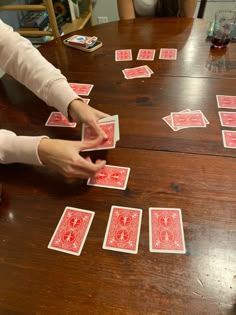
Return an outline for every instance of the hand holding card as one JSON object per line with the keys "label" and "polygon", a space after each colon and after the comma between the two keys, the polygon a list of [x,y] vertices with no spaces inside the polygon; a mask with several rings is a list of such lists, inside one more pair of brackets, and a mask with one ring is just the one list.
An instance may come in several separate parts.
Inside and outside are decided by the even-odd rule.
{"label": "hand holding card", "polygon": [[[119,129],[119,120],[118,115],[113,115],[115,116],[109,116],[100,120],[99,119],[98,125],[105,133],[106,134],[108,138],[101,144],[96,147],[89,149],[83,151],[86,151],[99,150],[106,149],[110,149],[115,148],[117,140],[118,142],[120,138]],[[82,129],[82,141],[91,140],[95,139],[97,136],[95,132],[90,126],[83,124]]]}

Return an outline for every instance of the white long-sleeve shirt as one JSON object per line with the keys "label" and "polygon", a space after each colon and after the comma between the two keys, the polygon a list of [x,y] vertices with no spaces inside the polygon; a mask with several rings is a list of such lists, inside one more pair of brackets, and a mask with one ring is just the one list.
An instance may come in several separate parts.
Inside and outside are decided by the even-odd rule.
{"label": "white long-sleeve shirt", "polygon": [[[22,37],[9,26],[4,23],[0,19],[0,68],[24,85],[47,104],[56,108],[67,117],[68,113],[68,106],[73,100],[79,97],[70,87],[65,77],[61,74],[60,70],[57,69],[43,57],[37,49],[33,47],[30,41]],[[42,137],[30,137],[17,135],[10,131],[1,129],[0,125],[0,163],[6,164],[9,163],[23,163],[28,164],[41,165],[38,155],[38,145]]]}

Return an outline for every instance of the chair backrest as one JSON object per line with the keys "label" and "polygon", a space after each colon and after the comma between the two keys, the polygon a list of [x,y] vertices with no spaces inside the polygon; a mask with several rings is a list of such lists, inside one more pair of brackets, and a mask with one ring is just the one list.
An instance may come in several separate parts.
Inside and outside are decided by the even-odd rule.
{"label": "chair backrest", "polygon": [[205,10],[206,4],[207,4],[207,0],[201,0],[200,3],[200,5],[198,13],[197,18],[203,18]]}

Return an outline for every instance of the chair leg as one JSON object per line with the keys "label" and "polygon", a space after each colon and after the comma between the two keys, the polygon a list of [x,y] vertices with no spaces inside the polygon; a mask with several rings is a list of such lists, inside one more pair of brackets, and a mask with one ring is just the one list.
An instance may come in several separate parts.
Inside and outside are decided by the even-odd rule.
{"label": "chair leg", "polygon": [[207,4],[207,0],[201,0],[199,9],[198,13],[197,18],[203,18],[205,10],[206,4]]}

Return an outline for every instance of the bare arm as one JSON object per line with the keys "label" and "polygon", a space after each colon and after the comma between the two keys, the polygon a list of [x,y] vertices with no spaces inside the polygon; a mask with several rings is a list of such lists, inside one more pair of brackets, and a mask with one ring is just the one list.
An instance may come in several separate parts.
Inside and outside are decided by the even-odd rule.
{"label": "bare arm", "polygon": [[193,17],[196,7],[197,4],[197,0],[183,0],[183,17]]}
{"label": "bare arm", "polygon": [[120,20],[131,19],[135,18],[135,13],[134,9],[133,0],[117,0],[118,11],[119,13]]}

